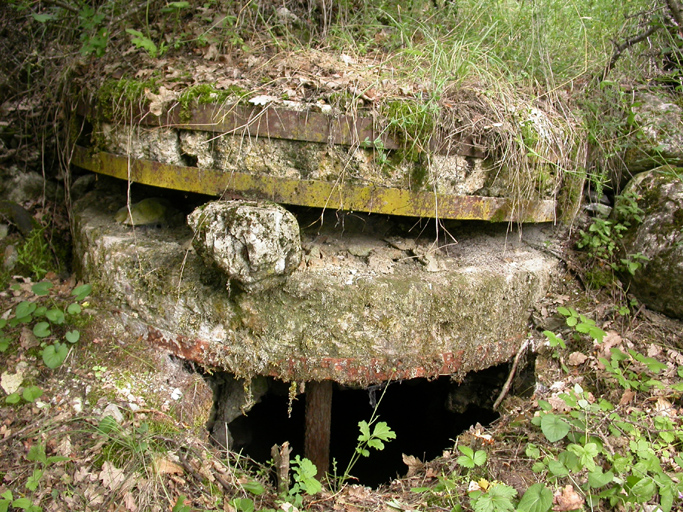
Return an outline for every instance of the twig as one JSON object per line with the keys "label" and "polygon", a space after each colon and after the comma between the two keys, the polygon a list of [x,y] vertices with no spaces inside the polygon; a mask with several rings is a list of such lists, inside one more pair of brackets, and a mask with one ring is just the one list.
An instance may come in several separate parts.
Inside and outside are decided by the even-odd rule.
{"label": "twig", "polygon": [[602,75],[602,80],[605,80],[610,71],[612,70],[617,61],[625,50],[638,43],[646,39],[662,27],[659,25],[651,25],[647,30],[640,34],[632,37],[620,44],[616,46],[611,58]]}
{"label": "twig", "polygon": [[278,493],[281,494],[287,494],[289,490],[289,480],[290,458],[290,454],[292,450],[289,446],[289,444],[286,440],[281,447],[276,444],[271,448],[271,452],[276,470]]}
{"label": "twig", "polygon": [[525,352],[529,345],[529,341],[528,339],[523,342],[518,351],[516,355],[511,368],[506,382],[502,389],[500,394],[497,399],[493,405],[493,410],[497,410],[503,400],[509,391],[518,366],[522,355]]}
{"label": "twig", "polygon": [[[182,453],[179,453],[179,459],[182,466],[200,482],[204,481],[204,477],[193,468],[185,458]],[[212,472],[215,479],[219,482],[226,492],[230,493],[234,493],[235,488],[227,482],[216,472]]]}

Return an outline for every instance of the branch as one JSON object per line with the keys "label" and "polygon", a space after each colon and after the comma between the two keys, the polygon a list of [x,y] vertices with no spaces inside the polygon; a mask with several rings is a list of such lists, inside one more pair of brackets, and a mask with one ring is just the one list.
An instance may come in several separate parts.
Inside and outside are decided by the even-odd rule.
{"label": "branch", "polygon": [[605,80],[610,71],[612,70],[619,58],[625,50],[646,39],[661,28],[661,25],[651,25],[647,30],[640,34],[628,39],[622,43],[616,46],[613,54],[602,75],[602,80]]}

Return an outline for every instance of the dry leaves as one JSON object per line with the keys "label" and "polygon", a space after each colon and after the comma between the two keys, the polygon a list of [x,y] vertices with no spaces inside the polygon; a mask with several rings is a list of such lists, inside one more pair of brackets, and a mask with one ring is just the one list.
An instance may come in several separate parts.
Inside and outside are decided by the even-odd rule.
{"label": "dry leaves", "polygon": [[102,470],[99,474],[99,478],[104,486],[111,490],[114,490],[122,486],[126,479],[124,471],[115,467],[111,462],[107,461],[102,465]]}
{"label": "dry leaves", "polygon": [[566,512],[579,509],[583,509],[584,499],[577,493],[572,485],[567,485],[560,491],[558,490],[555,494],[553,500],[553,511],[558,512]]}
{"label": "dry leaves", "polygon": [[570,366],[578,366],[584,363],[588,358],[589,357],[580,352],[574,352],[569,355],[567,362]]}
{"label": "dry leaves", "polygon": [[402,454],[402,459],[404,463],[408,466],[408,472],[406,478],[412,477],[420,471],[424,467],[424,463],[416,457],[411,455]]}

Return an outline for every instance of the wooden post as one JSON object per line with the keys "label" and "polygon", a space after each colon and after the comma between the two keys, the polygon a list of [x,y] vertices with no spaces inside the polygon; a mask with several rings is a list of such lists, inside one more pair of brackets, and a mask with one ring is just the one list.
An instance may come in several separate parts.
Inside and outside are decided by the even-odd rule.
{"label": "wooden post", "polygon": [[316,465],[318,471],[316,477],[319,480],[329,471],[329,459],[331,424],[331,411],[333,387],[332,381],[319,381],[306,382],[305,434],[304,455]]}

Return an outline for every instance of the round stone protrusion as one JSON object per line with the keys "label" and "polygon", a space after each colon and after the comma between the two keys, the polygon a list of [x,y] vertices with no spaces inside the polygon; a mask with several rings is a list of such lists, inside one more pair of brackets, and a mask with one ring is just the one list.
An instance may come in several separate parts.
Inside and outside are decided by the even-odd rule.
{"label": "round stone protrusion", "polygon": [[266,201],[213,201],[200,206],[188,216],[188,223],[194,232],[193,245],[197,252],[207,264],[215,266],[247,292],[264,290],[280,284],[299,266],[302,256],[301,240],[299,226],[294,216],[282,206]]}

